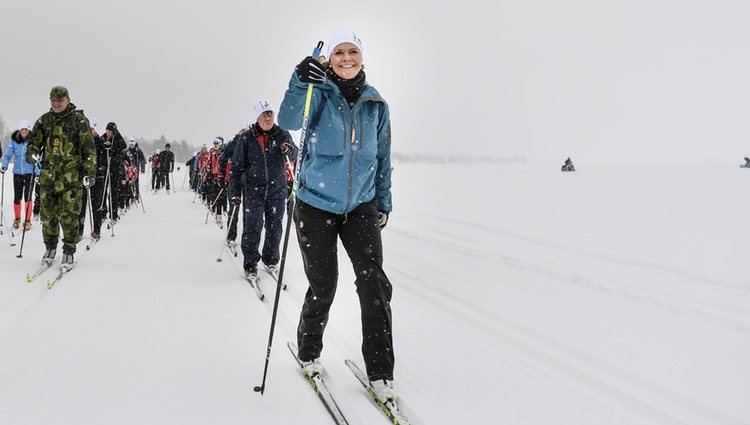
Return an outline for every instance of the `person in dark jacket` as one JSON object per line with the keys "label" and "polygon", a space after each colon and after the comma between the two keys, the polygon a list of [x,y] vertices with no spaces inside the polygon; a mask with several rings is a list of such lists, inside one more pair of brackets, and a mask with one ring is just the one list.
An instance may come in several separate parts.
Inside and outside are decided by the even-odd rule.
{"label": "person in dark jacket", "polygon": [[323,334],[329,318],[329,311],[336,292],[338,275],[337,244],[340,238],[354,268],[361,313],[363,341],[362,350],[368,377],[381,401],[397,399],[393,384],[394,358],[390,302],[392,294],[392,286],[383,269],[383,253],[381,230],[385,227],[392,209],[391,190],[391,129],[389,107],[378,91],[367,82],[363,67],[362,41],[352,32],[335,33],[328,45],[328,63],[309,56],[299,63],[293,72],[279,112],[279,125],[286,130],[299,130],[303,124],[308,88],[313,85],[311,102],[309,108],[313,129],[307,128],[308,139],[304,145],[296,186],[296,203],[293,217],[308,284],[297,332],[298,356],[307,375],[313,376],[323,370],[318,359],[323,349]]}
{"label": "person in dark jacket", "polygon": [[145,174],[146,169],[145,168],[146,160],[145,156],[143,152],[138,145],[137,141],[134,145],[136,151],[139,159],[140,173],[141,174]]}
{"label": "person in dark jacket", "polygon": [[[225,177],[225,180],[228,184],[231,180],[231,171],[233,166],[232,159],[238,139],[250,128],[249,124],[243,126],[235,136],[225,147],[219,160],[220,170]],[[239,218],[239,203],[236,204],[230,203],[228,214],[228,220],[227,245],[233,246],[235,243],[237,235],[237,226]]]}
{"label": "person in dark jacket", "polygon": [[[232,158],[232,165],[230,181],[230,191],[232,202],[235,206],[243,203],[243,230],[241,244],[244,259],[243,264],[246,277],[253,280],[257,275],[257,265],[260,260],[274,272],[280,259],[279,247],[282,234],[282,220],[288,195],[285,166],[286,156],[296,154],[297,149],[289,132],[282,129],[274,123],[275,115],[273,109],[268,101],[262,100],[255,103],[256,123],[238,139]],[[265,227],[265,232],[262,253],[258,251],[262,231]]]}
{"label": "person in dark jacket", "polygon": [[98,134],[97,127],[97,122],[95,118],[89,119],[90,131],[94,142],[96,161],[95,181],[94,185],[87,190],[83,190],[83,195],[81,209],[79,215],[79,232],[82,236],[88,211],[88,196],[90,192],[91,198],[92,227],[90,237],[97,240],[100,236],[100,231],[102,219],[106,214],[102,200],[102,193],[104,189],[104,182],[106,174],[107,164],[107,156],[103,138]]}
{"label": "person in dark jacket", "polygon": [[165,185],[166,191],[169,195],[170,187],[170,176],[174,169],[174,154],[171,150],[171,146],[170,143],[166,143],[163,151],[159,152],[159,180],[162,184],[157,183],[157,190],[163,185]]}
{"label": "person in dark jacket", "polygon": [[119,219],[119,209],[124,208],[125,180],[125,151],[127,147],[126,143],[119,130],[115,122],[108,122],[105,133],[103,136],[103,144],[109,156],[108,166],[109,180],[105,180],[106,186],[103,195],[108,206],[110,219],[115,224]]}

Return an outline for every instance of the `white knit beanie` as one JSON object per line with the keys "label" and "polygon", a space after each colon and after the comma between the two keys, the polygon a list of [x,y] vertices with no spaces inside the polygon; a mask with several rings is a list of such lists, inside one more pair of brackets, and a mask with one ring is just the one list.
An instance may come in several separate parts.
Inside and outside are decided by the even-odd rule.
{"label": "white knit beanie", "polygon": [[265,100],[259,100],[253,105],[253,109],[255,114],[255,120],[257,121],[258,117],[263,113],[267,111],[272,111],[273,113],[273,109],[269,101]]}
{"label": "white knit beanie", "polygon": [[353,32],[349,31],[350,32],[338,32],[333,35],[330,40],[328,44],[328,54],[327,58],[330,60],[331,55],[334,50],[339,44],[346,43],[351,43],[355,45],[360,51],[362,56],[364,55],[363,48],[363,44],[360,38]]}
{"label": "white knit beanie", "polygon": [[21,120],[19,123],[18,130],[26,129],[30,130],[30,125],[28,120]]}

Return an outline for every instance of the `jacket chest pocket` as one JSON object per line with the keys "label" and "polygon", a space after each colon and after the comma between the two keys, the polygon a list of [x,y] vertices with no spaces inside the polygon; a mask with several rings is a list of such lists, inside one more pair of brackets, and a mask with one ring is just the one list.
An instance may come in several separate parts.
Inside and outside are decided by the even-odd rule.
{"label": "jacket chest pocket", "polygon": [[61,124],[59,125],[55,125],[52,130],[52,135],[50,138],[50,145],[53,155],[57,156],[68,157],[77,154],[77,147],[70,135],[75,133],[75,129],[69,127]]}

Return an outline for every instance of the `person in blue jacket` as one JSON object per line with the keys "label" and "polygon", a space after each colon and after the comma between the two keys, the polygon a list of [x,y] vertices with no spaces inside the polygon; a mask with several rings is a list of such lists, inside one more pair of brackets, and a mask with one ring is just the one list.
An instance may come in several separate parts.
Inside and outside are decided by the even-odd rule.
{"label": "person in blue jacket", "polygon": [[[229,189],[231,203],[236,208],[242,201],[243,207],[243,228],[241,244],[244,259],[243,264],[246,277],[252,280],[256,278],[258,261],[262,261],[271,272],[275,271],[280,258],[279,247],[282,234],[282,221],[289,192],[287,184],[285,164],[287,156],[292,156],[298,151],[289,132],[281,129],[275,122],[274,110],[268,101],[260,100],[253,105],[257,121],[237,140],[233,155]],[[261,233],[265,229],[262,253],[258,251]]]}
{"label": "person in blue jacket", "polygon": [[21,224],[21,212],[22,206],[21,201],[23,200],[25,208],[25,216],[24,225],[27,230],[31,227],[31,217],[33,209],[31,197],[34,177],[39,175],[38,165],[31,165],[26,160],[27,141],[30,135],[30,125],[28,120],[22,120],[19,124],[19,128],[12,133],[10,142],[6,151],[2,158],[2,165],[0,168],[0,172],[4,173],[7,171],[11,158],[15,157],[13,172],[14,201],[13,205],[14,215],[13,228],[18,229]]}
{"label": "person in blue jacket", "polygon": [[328,63],[308,56],[299,63],[293,73],[279,111],[279,123],[283,129],[296,130],[302,128],[308,84],[312,84],[314,88],[309,111],[310,115],[297,183],[297,200],[293,216],[309,287],[305,296],[297,331],[298,355],[308,376],[322,371],[319,359],[323,346],[323,335],[337,286],[338,271],[337,256],[337,243],[340,238],[354,268],[361,312],[363,341],[362,350],[368,377],[381,400],[396,400],[396,392],[393,386],[394,354],[392,335],[391,306],[392,286],[383,269],[381,230],[385,227],[392,209],[391,190],[391,125],[388,105],[375,88],[368,83],[364,72],[362,40],[351,32],[335,33],[328,45]]}

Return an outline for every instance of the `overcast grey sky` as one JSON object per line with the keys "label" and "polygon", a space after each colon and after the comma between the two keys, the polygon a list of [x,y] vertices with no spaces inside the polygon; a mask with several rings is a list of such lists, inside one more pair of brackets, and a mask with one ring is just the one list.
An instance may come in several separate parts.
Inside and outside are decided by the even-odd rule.
{"label": "overcast grey sky", "polygon": [[750,153],[750,2],[715,0],[566,0],[499,1],[413,2],[301,1],[243,2],[219,0],[163,5],[155,1],[44,1],[29,2],[13,1],[2,6],[0,84],[0,114],[11,128],[22,119],[33,120],[49,109],[48,94],[52,85],[67,85],[74,103],[101,123],[116,121],[126,136],[156,138],[162,135],[198,146],[217,135],[232,136],[251,115],[251,103],[262,97],[279,104],[295,64],[335,31],[353,29],[363,40],[367,78],[389,102],[392,112],[393,150],[402,153],[489,155],[504,157],[520,154],[532,159],[573,157],[577,161],[637,160],[650,162],[719,160],[737,163]]}

